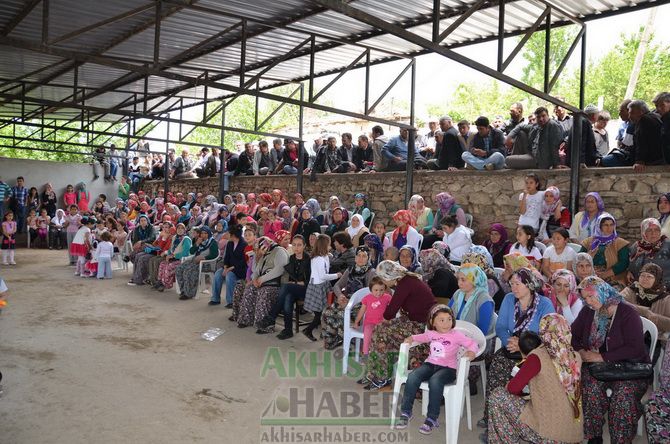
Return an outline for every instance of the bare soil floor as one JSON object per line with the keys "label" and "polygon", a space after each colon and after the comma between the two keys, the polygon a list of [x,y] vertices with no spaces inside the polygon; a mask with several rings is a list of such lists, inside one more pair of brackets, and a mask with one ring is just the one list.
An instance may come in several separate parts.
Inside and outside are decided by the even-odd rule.
{"label": "bare soil floor", "polygon": [[[442,427],[426,438],[416,430],[421,423],[419,400],[415,404],[415,417],[406,435],[390,433],[388,427],[353,424],[378,417],[385,396],[378,394],[365,398],[355,377],[337,376],[336,355],[324,355],[320,343],[311,343],[301,334],[283,342],[270,335],[256,335],[252,328],[240,329],[227,319],[231,312],[222,306],[208,307],[209,295],[200,293],[197,300],[179,301],[174,290],[159,293],[148,288],[126,286],[130,273],[115,269],[113,280],[75,278],[63,251],[18,249],[16,267],[1,266],[0,272],[10,289],[7,308],[0,314],[0,368],[4,393],[0,397],[0,444],[79,443],[232,443],[295,442],[309,438],[319,443],[340,437],[347,442],[394,442],[441,443],[446,438]],[[474,423],[482,416],[484,398],[481,393],[473,398],[473,431],[468,431],[464,417],[459,435],[461,443],[477,443],[480,431]],[[321,422],[347,413],[352,417],[327,426],[327,434],[305,436],[307,432],[324,432],[322,425],[314,426],[313,417]],[[223,328],[226,332],[212,343],[201,338],[201,333],[211,327]],[[312,407],[308,389],[314,389],[315,396]],[[295,424],[297,418],[308,425]]]}

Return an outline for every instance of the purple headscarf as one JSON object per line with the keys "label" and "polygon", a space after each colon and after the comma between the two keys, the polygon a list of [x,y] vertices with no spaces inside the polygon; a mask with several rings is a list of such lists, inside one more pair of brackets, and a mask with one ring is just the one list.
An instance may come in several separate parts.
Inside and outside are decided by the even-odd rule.
{"label": "purple headscarf", "polygon": [[[589,192],[585,197],[584,201],[586,206],[586,200],[588,197],[592,197],[596,200],[597,204],[598,212],[595,217],[598,218],[603,212],[605,208],[604,202],[599,193],[595,192]],[[589,225],[589,217],[588,212],[584,211],[584,216],[581,222],[581,227],[583,228]]]}
{"label": "purple headscarf", "polygon": [[441,212],[444,216],[448,215],[451,209],[455,203],[455,198],[445,191],[436,195],[435,200]]}
{"label": "purple headscarf", "polygon": [[[608,245],[618,237],[616,230],[616,221],[614,217],[609,213],[603,212],[596,220],[594,230],[594,234],[590,249],[594,250],[599,247]],[[601,229],[601,225],[606,219],[610,219],[614,222],[615,228],[612,234],[608,236],[603,236]]]}

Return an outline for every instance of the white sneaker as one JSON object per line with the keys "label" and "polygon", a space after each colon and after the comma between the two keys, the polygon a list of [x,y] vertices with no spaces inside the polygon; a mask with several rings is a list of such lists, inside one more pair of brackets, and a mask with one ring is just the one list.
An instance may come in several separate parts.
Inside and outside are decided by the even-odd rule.
{"label": "white sneaker", "polygon": [[2,265],[9,265],[9,263],[7,262],[2,262]]}
{"label": "white sneaker", "polygon": [[14,261],[10,261],[10,263],[8,264],[12,265],[16,265],[18,264]]}

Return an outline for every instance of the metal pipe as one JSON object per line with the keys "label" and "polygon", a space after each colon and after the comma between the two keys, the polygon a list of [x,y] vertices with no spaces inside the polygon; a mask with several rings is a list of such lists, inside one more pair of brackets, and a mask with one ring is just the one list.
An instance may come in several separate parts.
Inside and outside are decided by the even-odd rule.
{"label": "metal pipe", "polygon": [[584,118],[582,112],[573,113],[573,125],[571,135],[571,145],[570,154],[571,158],[570,187],[570,198],[569,207],[572,214],[576,214],[579,210],[579,201],[580,169],[580,162],[582,146],[582,118]]}
{"label": "metal pipe", "polygon": [[552,16],[551,11],[551,7],[547,7],[549,12],[546,17],[545,34],[544,74],[544,79],[543,90],[545,93],[549,93],[549,84],[551,52],[551,22]]}
{"label": "metal pipe", "polygon": [[[168,179],[169,171],[169,144],[167,140],[169,140],[170,130],[170,123],[168,120],[167,124],[166,142],[165,148],[164,171],[164,194],[166,197],[169,190],[169,183]],[[166,201],[167,203],[167,198]]]}
{"label": "metal pipe", "polygon": [[229,188],[228,177],[225,162],[224,150],[225,130],[225,106],[222,110],[221,123],[221,150],[221,162],[219,180],[219,201],[223,203],[223,199]]}
{"label": "metal pipe", "polygon": [[498,31],[497,60],[497,71],[502,73],[503,69],[504,45],[505,23],[505,0],[499,0],[499,12]]}
{"label": "metal pipe", "polygon": [[585,105],[585,85],[586,63],[586,37],[587,25],[585,24],[583,29],[582,40],[580,67],[580,87],[579,104],[580,110],[583,110]]}
{"label": "metal pipe", "polygon": [[441,4],[441,0],[433,0],[432,24],[432,40],[435,44],[439,42],[440,28]]}
{"label": "metal pipe", "polygon": [[409,200],[413,194],[413,175],[414,171],[415,149],[415,141],[417,133],[416,128],[410,128],[408,131],[408,152],[406,166],[406,178],[405,201],[406,205],[409,201]]}
{"label": "metal pipe", "polygon": [[160,42],[162,11],[162,0],[157,0],[155,7],[155,21],[154,34],[153,57],[153,63],[156,68],[159,65],[160,61],[159,57],[160,53]]}
{"label": "metal pipe", "polygon": [[[303,160],[304,154],[306,151],[304,145],[303,136],[304,114],[303,108],[302,104],[299,108],[299,140],[297,149],[298,151],[298,163],[296,179],[296,188],[297,192],[302,194],[303,190],[303,171],[305,167]],[[304,98],[304,88],[302,82],[300,85],[300,101],[302,102]]]}

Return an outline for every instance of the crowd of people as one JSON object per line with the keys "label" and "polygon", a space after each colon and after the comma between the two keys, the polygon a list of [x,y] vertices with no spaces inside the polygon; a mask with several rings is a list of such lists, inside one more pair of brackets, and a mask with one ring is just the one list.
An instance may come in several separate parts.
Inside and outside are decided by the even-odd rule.
{"label": "crowd of people", "polygon": [[[119,196],[111,205],[104,194],[92,200],[83,184],[68,186],[63,196],[57,196],[48,183],[41,194],[18,178],[14,188],[0,182],[3,201],[10,201],[2,222],[3,265],[14,263],[15,234],[26,228],[37,246],[66,249],[76,277],[111,278],[114,255],[134,264],[128,284],[162,292],[177,285],[179,300],[192,300],[199,290],[201,270],[213,274],[209,305],[230,308],[229,321],[263,336],[279,328],[278,340],[292,338],[295,310],[310,312],[314,315],[302,332],[309,341],[322,341],[326,350],[343,346],[345,309],[352,295],[364,288],[369,294],[351,310],[351,324],[362,331],[365,375],[358,382],[369,391],[390,386],[398,350],[403,341],[422,343],[411,350],[409,361],[412,368],[397,428],[407,427],[411,420],[414,394],[423,380],[434,388],[454,381],[459,345],[471,359],[477,345],[453,329],[456,320],[473,323],[485,334],[495,334],[503,346],[495,351],[491,340],[482,356],[488,367],[482,441],[494,443],[527,440],[533,442],[601,442],[606,417],[612,443],[631,443],[645,407],[640,403],[650,384],[651,376],[603,375],[596,363],[652,364],[659,355],[650,356],[642,327],[642,316],[655,324],[663,341],[670,330],[670,239],[670,192],[658,197],[656,217],[643,220],[639,239],[621,239],[616,230],[616,220],[607,210],[607,203],[596,192],[585,195],[582,211],[573,216],[562,204],[560,190],[554,186],[543,187],[540,176],[527,174],[525,190],[519,195],[519,224],[513,234],[499,223],[492,224],[483,245],[475,245],[465,212],[453,195],[443,191],[434,196],[437,208],[427,208],[423,196],[413,195],[407,208],[392,214],[393,228],[374,219],[365,193],[341,199],[333,195],[325,205],[299,194],[288,197],[278,188],[269,193],[227,194],[221,203],[212,195],[132,191],[127,183],[119,184]],[[665,358],[660,385],[646,408],[650,442],[662,442],[668,437],[670,406],[670,359]],[[419,430],[428,435],[438,426],[439,396],[430,395],[428,413]],[[474,369],[469,376],[471,393],[476,392],[479,373]]]}

